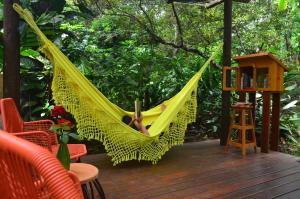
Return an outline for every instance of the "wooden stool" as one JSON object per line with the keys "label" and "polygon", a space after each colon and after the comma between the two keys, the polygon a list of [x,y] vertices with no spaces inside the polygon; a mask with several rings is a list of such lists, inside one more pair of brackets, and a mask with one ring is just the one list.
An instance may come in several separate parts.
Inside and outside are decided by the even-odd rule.
{"label": "wooden stool", "polygon": [[[85,199],[89,199],[91,194],[92,199],[94,199],[94,195],[93,184],[96,189],[101,199],[105,199],[105,195],[103,190],[97,178],[98,178],[98,172],[99,174],[98,168],[92,165],[83,163],[71,163],[70,167],[70,171],[72,172],[78,177],[81,184],[82,189],[84,196]],[[90,188],[91,193],[89,194],[87,186],[88,183]]]}
{"label": "wooden stool", "polygon": [[[248,103],[243,103],[239,102],[231,106],[232,108],[231,123],[227,140],[227,151],[230,145],[232,145],[242,149],[242,155],[245,156],[247,147],[254,147],[254,151],[256,152],[256,146],[257,148],[256,141],[255,130],[253,116],[252,111],[253,107],[252,104]],[[237,139],[233,140],[231,137],[233,129],[237,129]],[[251,130],[251,140],[247,140],[247,130]],[[235,123],[236,112],[238,112],[239,120],[238,124]],[[249,117],[249,123],[247,123],[246,119],[247,113]]]}

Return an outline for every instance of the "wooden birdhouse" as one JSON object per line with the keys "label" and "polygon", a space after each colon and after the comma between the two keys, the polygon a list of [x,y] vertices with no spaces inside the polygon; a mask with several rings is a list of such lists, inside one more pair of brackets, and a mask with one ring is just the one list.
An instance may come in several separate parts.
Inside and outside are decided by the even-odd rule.
{"label": "wooden birdhouse", "polygon": [[[283,86],[284,80],[284,72],[288,70],[286,66],[278,59],[270,53],[262,52],[261,53],[245,55],[236,57],[233,59],[240,65],[237,67],[224,67],[223,76],[223,90],[233,90],[249,92],[254,91],[260,91],[283,92],[285,87]],[[231,73],[231,80],[230,85],[226,80],[226,76]]]}

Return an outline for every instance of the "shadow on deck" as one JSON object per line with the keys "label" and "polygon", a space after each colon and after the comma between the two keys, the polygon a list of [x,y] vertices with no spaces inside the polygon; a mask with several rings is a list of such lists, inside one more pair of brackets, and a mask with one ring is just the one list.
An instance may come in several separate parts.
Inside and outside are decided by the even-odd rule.
{"label": "shadow on deck", "polygon": [[168,152],[156,166],[148,162],[142,162],[132,161],[113,167],[109,158],[105,154],[91,155],[83,158],[83,162],[91,163],[100,169],[100,181],[108,199],[136,199],[153,198],[157,199],[194,198],[226,198],[230,199],[239,198],[300,198],[300,163],[296,161],[300,158],[272,151],[268,154],[260,153],[255,154],[252,150],[248,150],[246,158],[242,158],[240,151],[231,147],[229,152],[225,152],[223,147],[219,146],[219,140],[210,140],[201,142],[184,144],[183,146],[175,147]]}

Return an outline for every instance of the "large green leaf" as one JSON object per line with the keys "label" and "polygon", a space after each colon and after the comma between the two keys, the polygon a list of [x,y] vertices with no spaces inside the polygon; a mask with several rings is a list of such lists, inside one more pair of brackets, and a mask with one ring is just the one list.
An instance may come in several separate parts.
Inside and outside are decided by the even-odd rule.
{"label": "large green leaf", "polygon": [[79,136],[75,133],[69,133],[68,135],[73,138],[77,140],[80,140]]}
{"label": "large green leaf", "polygon": [[287,9],[288,4],[288,0],[279,0],[278,7],[279,11],[282,11]]}
{"label": "large green leaf", "polygon": [[22,49],[20,53],[22,56],[27,57],[31,57],[35,58],[41,55],[40,54],[38,51],[37,51],[30,49]]}
{"label": "large green leaf", "polygon": [[285,90],[288,91],[295,89],[297,86],[297,84],[293,84],[293,85],[286,87]]}
{"label": "large green leaf", "polygon": [[293,101],[289,103],[282,108],[284,110],[294,107],[295,107],[298,101],[299,100],[293,100]]}

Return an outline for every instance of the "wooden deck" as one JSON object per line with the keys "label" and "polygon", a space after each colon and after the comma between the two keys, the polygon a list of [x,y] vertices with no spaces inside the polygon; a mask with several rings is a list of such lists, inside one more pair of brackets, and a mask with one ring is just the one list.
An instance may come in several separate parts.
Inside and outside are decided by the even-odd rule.
{"label": "wooden deck", "polygon": [[241,198],[265,199],[270,198],[300,198],[300,167],[299,158],[278,152],[270,152],[269,154],[259,153],[255,154],[252,150],[249,150],[246,157],[242,158],[240,151],[231,147],[228,153],[224,151],[224,147],[219,146],[219,140],[211,140],[202,142],[184,144],[183,146],[176,147],[170,150],[157,165],[153,165],[147,162],[140,163],[136,161],[129,162],[113,167],[109,159],[105,154],[91,155],[83,158],[83,162],[91,163],[100,169],[100,181],[108,199],[138,199],[153,198],[157,199],[194,198],[226,198],[230,199]]}

